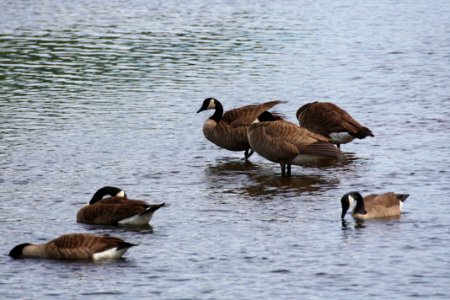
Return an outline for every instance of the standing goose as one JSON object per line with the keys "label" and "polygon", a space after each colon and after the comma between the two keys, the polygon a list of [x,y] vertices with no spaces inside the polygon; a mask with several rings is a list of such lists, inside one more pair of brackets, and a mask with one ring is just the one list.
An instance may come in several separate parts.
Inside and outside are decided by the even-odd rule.
{"label": "standing goose", "polygon": [[349,143],[356,138],[361,139],[365,138],[368,136],[374,137],[372,131],[368,128],[363,126],[359,123],[347,112],[335,104],[328,102],[316,102],[318,101],[302,105],[297,111],[296,116],[301,126],[315,133],[331,138],[331,142],[336,144],[339,149],[341,144]]}
{"label": "standing goose", "polygon": [[[93,196],[89,203],[81,208],[77,214],[77,222],[82,223],[100,225],[145,225],[149,223],[154,212],[166,204],[164,203],[152,205],[140,200],[136,200],[128,199],[126,194],[120,189],[116,187],[106,186],[97,191]],[[106,195],[112,196],[111,197],[103,198]]]}
{"label": "standing goose", "polygon": [[248,138],[251,148],[260,155],[269,160],[280,164],[282,175],[291,176],[291,164],[299,165],[305,162],[329,157],[340,159],[343,155],[341,151],[334,145],[330,143],[328,138],[311,132],[304,128],[300,127],[293,123],[282,120],[278,116],[266,111],[260,115],[248,129]]}
{"label": "standing goose", "polygon": [[255,152],[250,147],[247,136],[247,129],[251,124],[261,113],[270,109],[274,106],[282,102],[277,100],[255,105],[248,105],[230,110],[224,113],[222,104],[216,98],[208,98],[203,101],[202,107],[196,113],[210,109],[215,109],[214,114],[206,120],[203,126],[203,132],[205,137],[210,141],[220,147],[232,151],[244,151],[245,159],[246,160]]}
{"label": "standing goose", "polygon": [[91,234],[67,234],[59,237],[46,243],[40,244],[34,244],[26,243],[15,246],[8,255],[15,259],[28,257],[54,259],[71,260],[94,260],[113,259],[120,258],[130,247],[137,246],[119,238],[110,236],[102,236]]}
{"label": "standing goose", "polygon": [[409,194],[398,194],[391,192],[380,194],[372,194],[363,198],[359,192],[351,192],[344,195],[341,199],[342,211],[341,218],[344,219],[346,213],[351,206],[356,202],[352,212],[353,217],[358,220],[362,220],[376,218],[399,216],[401,213],[403,202],[408,198]]}

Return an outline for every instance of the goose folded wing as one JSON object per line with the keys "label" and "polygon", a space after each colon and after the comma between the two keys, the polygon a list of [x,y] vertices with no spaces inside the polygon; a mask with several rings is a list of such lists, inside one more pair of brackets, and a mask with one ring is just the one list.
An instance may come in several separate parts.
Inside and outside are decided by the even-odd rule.
{"label": "goose folded wing", "polygon": [[50,242],[47,247],[47,250],[50,255],[55,258],[68,259],[90,259],[94,253],[101,252],[120,245],[124,241],[118,238],[107,236],[98,236],[87,234],[73,234],[63,236]]}
{"label": "goose folded wing", "polygon": [[289,160],[293,158],[299,154],[298,145],[300,137],[292,136],[292,129],[289,123],[282,121],[276,121],[274,122],[266,122],[260,123],[261,129],[261,136],[260,140],[267,144],[266,151],[270,152],[272,157],[280,157],[278,160],[282,161]]}
{"label": "goose folded wing", "polygon": [[372,194],[365,197],[364,198],[364,202],[366,207],[369,209],[376,206],[389,207],[394,207],[399,206],[399,200],[395,195],[394,193],[390,192],[382,194]]}
{"label": "goose folded wing", "polygon": [[85,210],[84,218],[88,223],[99,224],[116,224],[122,220],[133,216],[139,214],[144,211],[147,206],[135,205],[123,205],[99,204],[95,204]]}
{"label": "goose folded wing", "polygon": [[249,105],[238,108],[233,109],[228,111],[224,113],[222,120],[228,123],[233,127],[248,126],[252,124],[259,115],[265,111],[270,109],[274,106],[283,102],[278,100],[268,102],[261,104]]}

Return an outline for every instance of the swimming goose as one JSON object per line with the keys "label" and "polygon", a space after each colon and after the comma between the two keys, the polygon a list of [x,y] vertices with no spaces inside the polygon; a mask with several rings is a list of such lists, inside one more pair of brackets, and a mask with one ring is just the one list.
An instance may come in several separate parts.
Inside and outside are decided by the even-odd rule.
{"label": "swimming goose", "polygon": [[331,142],[336,144],[339,149],[341,144],[349,143],[356,138],[361,139],[365,138],[368,136],[374,137],[372,131],[368,128],[363,126],[359,123],[347,112],[335,104],[328,102],[316,102],[318,101],[302,105],[297,111],[296,115],[300,125],[313,132],[331,138]]}
{"label": "swimming goose", "polygon": [[401,213],[403,202],[408,198],[409,194],[398,194],[391,192],[380,194],[372,194],[363,198],[359,192],[351,192],[344,195],[341,199],[342,211],[341,218],[343,219],[349,208],[356,202],[351,215],[358,220],[362,220],[376,218],[399,216]]}
{"label": "swimming goose", "polygon": [[203,102],[201,108],[196,112],[198,113],[205,110],[215,109],[214,114],[206,120],[203,126],[203,132],[205,137],[211,142],[222,148],[232,151],[244,151],[245,159],[246,161],[254,152],[250,147],[247,136],[247,129],[256,118],[263,112],[282,102],[277,100],[255,105],[248,105],[230,110],[224,113],[222,104],[216,98],[206,98]]}
{"label": "swimming goose", "polygon": [[280,164],[282,175],[291,176],[291,164],[299,165],[305,162],[326,158],[341,158],[343,154],[336,146],[330,143],[328,138],[311,132],[293,123],[283,120],[271,113],[267,111],[260,115],[248,129],[248,139],[251,147],[256,153],[269,160]]}
{"label": "swimming goose", "polygon": [[[136,200],[128,199],[124,191],[116,187],[106,186],[97,191],[93,196],[89,203],[81,208],[77,214],[77,222],[82,223],[100,225],[145,225],[149,223],[154,212],[161,207],[165,205],[165,203],[157,204],[152,205],[140,200]],[[102,198],[107,195],[112,197]]]}
{"label": "swimming goose", "polygon": [[126,242],[120,238],[109,236],[102,236],[91,234],[67,234],[59,237],[46,243],[38,244],[24,243],[16,246],[10,251],[9,256],[16,259],[20,258],[29,257],[53,259],[74,260],[98,260],[119,258],[131,247],[137,245]]}

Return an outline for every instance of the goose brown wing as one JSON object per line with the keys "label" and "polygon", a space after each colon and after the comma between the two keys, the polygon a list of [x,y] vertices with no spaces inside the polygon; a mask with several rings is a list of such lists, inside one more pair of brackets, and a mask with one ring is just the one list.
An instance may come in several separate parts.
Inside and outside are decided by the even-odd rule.
{"label": "goose brown wing", "polygon": [[260,126],[260,135],[259,139],[263,145],[267,153],[272,157],[276,157],[275,161],[284,161],[289,160],[298,155],[298,149],[295,144],[292,138],[289,138],[289,135],[292,134],[292,130],[287,122],[279,121],[273,121],[271,122],[264,122],[256,124]]}
{"label": "goose brown wing", "polygon": [[378,206],[386,207],[386,208],[399,206],[399,200],[394,193],[390,192],[386,193],[380,194],[374,194],[368,195],[364,198],[364,202],[366,209],[369,209],[373,207]]}
{"label": "goose brown wing", "polygon": [[124,219],[131,217],[135,215],[143,212],[148,205],[142,206],[144,205],[112,204],[108,204],[96,203],[96,204],[83,207],[77,215],[77,221],[82,223],[104,225],[113,225]]}
{"label": "goose brown wing", "polygon": [[386,193],[378,195],[369,195],[364,198],[364,205],[367,212],[367,217],[372,218],[377,218],[397,216],[401,214],[399,200],[394,193]]}
{"label": "goose brown wing", "polygon": [[304,128],[300,127],[293,123],[285,121],[273,121],[271,122],[263,122],[266,126],[266,134],[271,137],[280,139],[297,146],[297,147],[306,145],[314,143],[320,141],[328,143],[329,139],[321,135],[312,132]]}
{"label": "goose brown wing", "polygon": [[297,115],[300,125],[314,132],[327,136],[332,132],[348,132],[356,135],[363,126],[357,122],[354,118],[343,109],[332,103],[327,102],[323,103],[315,102],[314,103],[310,103],[303,106],[297,111]]}
{"label": "goose brown wing", "polygon": [[[261,136],[257,136],[254,138],[262,142],[259,148],[263,147],[266,153],[270,153],[270,157],[276,157],[275,161],[286,161],[292,159],[303,151],[306,146],[322,141],[326,142],[329,139],[313,133],[290,122],[282,121],[272,121],[270,122],[265,122],[254,124],[261,128],[255,132]],[[256,152],[259,149],[255,147]]]}
{"label": "goose brown wing", "polygon": [[336,158],[341,159],[343,159],[343,153],[334,145],[330,143],[326,142],[318,142],[304,146],[299,147],[301,153],[306,154],[321,156],[327,156]]}
{"label": "goose brown wing", "polygon": [[47,245],[47,251],[50,256],[54,258],[69,259],[90,259],[94,253],[101,252],[111,248],[116,247],[121,244],[123,240],[115,237],[107,236],[98,236],[90,234],[70,234],[68,235],[64,235],[54,240],[50,241]]}
{"label": "goose brown wing", "polygon": [[274,101],[270,101],[265,103],[245,106],[238,108],[233,109],[228,111],[223,114],[222,120],[227,123],[234,127],[247,126],[251,125],[260,114],[278,104],[283,102],[275,99]]}
{"label": "goose brown wing", "polygon": [[289,132],[286,133],[286,140],[297,147],[298,153],[315,155],[324,156],[339,157],[343,154],[338,148],[329,142],[328,138],[316,133],[311,132],[305,128],[301,127],[291,123]]}
{"label": "goose brown wing", "polygon": [[363,138],[369,135],[373,136],[372,132],[367,128],[363,126],[357,121],[348,113],[346,111],[339,108],[341,111],[341,117],[340,121],[337,126],[341,125],[344,129],[352,135],[358,138]]}

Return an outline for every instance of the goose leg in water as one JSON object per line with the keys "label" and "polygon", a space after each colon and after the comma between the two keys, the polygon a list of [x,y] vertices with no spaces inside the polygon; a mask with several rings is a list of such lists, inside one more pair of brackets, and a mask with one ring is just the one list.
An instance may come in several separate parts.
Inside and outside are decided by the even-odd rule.
{"label": "goose leg in water", "polygon": [[282,176],[286,176],[286,164],[284,163],[280,163],[281,169],[281,174]]}
{"label": "goose leg in water", "polygon": [[[252,150],[250,147],[249,149],[248,149],[246,149],[244,154],[245,156],[245,160],[249,160],[248,159],[254,152],[253,148]],[[249,150],[250,149],[250,152],[249,151]]]}

